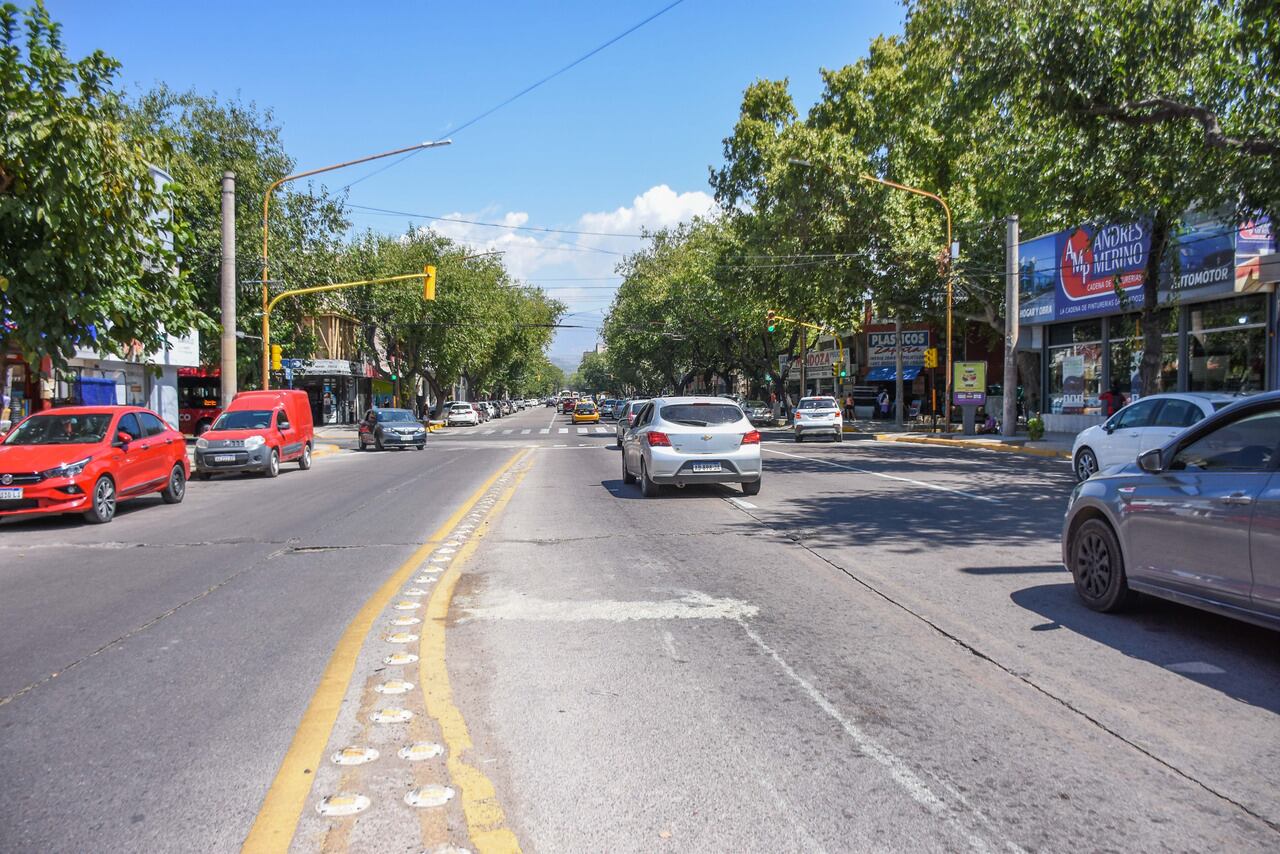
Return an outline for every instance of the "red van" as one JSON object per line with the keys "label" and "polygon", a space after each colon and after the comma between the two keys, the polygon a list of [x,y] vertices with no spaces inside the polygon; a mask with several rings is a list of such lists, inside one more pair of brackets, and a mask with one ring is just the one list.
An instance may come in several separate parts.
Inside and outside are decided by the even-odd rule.
{"label": "red van", "polygon": [[185,493],[188,465],[183,437],[152,411],[134,406],[81,406],[45,410],[23,420],[0,442],[0,517],[15,514],[53,514],[81,512],[90,523],[107,523],[114,517],[119,500],[160,492],[166,503],[181,503]]}
{"label": "red van", "polygon": [[276,478],[283,462],[296,461],[300,469],[307,470],[311,467],[314,438],[311,404],[305,390],[244,391],[236,395],[211,428],[196,440],[195,463],[197,477],[208,480],[214,473],[254,471]]}

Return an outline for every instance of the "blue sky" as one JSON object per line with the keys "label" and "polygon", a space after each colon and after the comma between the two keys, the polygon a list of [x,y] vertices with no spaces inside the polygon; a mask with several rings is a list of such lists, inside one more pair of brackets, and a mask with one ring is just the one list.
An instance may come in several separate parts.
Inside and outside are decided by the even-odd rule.
{"label": "blue sky", "polygon": [[[733,128],[743,88],[757,78],[788,78],[802,112],[820,93],[819,68],[844,65],[864,55],[871,37],[901,29],[904,8],[896,2],[686,0],[659,18],[521,99],[458,133],[452,147],[426,152],[350,188],[350,204],[490,222],[626,233],[673,223],[706,209],[708,168],[721,162],[721,141]],[[273,110],[299,168],[309,168],[443,136],[466,121],[661,9],[668,0],[619,3],[584,2],[434,3],[395,0],[379,3],[114,0],[47,0],[74,57],[99,48],[123,62],[122,82],[132,90],[163,81],[176,88],[240,96]],[[435,228],[477,247],[505,250],[509,268],[572,305],[568,322],[595,327],[608,304],[617,254],[638,248],[636,238],[574,238],[439,222]],[[595,342],[594,329],[564,329],[557,335],[552,354],[575,357]],[[403,232],[409,218],[352,211],[357,228]],[[336,189],[373,171],[371,165],[328,176],[325,183]]]}

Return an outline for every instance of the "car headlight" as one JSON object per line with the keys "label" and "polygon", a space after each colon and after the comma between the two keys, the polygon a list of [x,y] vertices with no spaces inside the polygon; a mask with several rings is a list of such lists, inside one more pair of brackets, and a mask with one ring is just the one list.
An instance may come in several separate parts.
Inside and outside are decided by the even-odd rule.
{"label": "car headlight", "polygon": [[77,476],[82,472],[87,464],[91,461],[92,457],[87,457],[76,462],[66,463],[44,471],[40,474],[45,478],[68,478]]}
{"label": "car headlight", "polygon": [[196,439],[195,447],[200,450],[206,450],[209,446],[209,441],[202,437]]}
{"label": "car headlight", "polygon": [[265,443],[264,437],[260,436],[250,436],[244,440],[244,446],[246,450],[255,450],[262,447]]}

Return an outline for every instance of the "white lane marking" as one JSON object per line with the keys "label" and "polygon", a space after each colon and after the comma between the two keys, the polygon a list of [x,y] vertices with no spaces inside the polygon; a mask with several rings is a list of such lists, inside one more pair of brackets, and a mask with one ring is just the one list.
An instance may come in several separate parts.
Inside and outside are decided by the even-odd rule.
{"label": "white lane marking", "polygon": [[515,429],[506,429],[502,431],[504,435],[509,435],[513,433]]}
{"label": "white lane marking", "polygon": [[491,435],[497,432],[497,430],[492,428],[484,431],[483,432],[484,435]]}
{"label": "white lane marking", "polygon": [[[744,620],[738,620],[739,624],[756,645],[824,712],[838,723],[854,742],[860,752],[885,767],[895,782],[912,798],[931,812],[956,825],[960,824],[949,811],[947,806],[910,767],[907,763],[887,748],[880,744],[840,711],[825,695],[798,673]],[[961,829],[966,835],[971,846],[978,850],[991,850],[985,841],[961,825]]]}
{"label": "white lane marking", "polygon": [[522,435],[526,435],[531,434],[532,430],[529,428],[528,428],[520,430]]}
{"label": "white lane marking", "polygon": [[1204,675],[1221,674],[1227,672],[1223,669],[1204,661],[1190,661],[1186,662],[1176,663],[1165,665],[1166,669],[1179,673],[1186,674],[1199,674]]}
{"label": "white lane marking", "polygon": [[566,434],[569,432],[567,428],[562,427],[558,429],[558,433],[561,434]]}
{"label": "white lane marking", "polygon": [[698,619],[728,619],[740,621],[757,613],[758,607],[741,600],[726,598],[714,598],[705,593],[693,592],[678,599],[659,601],[587,600],[569,601],[549,601],[534,599],[514,593],[487,596],[488,604],[468,609],[468,619],[521,620],[543,622],[579,622],[600,620],[612,622],[623,622],[639,620]]}
{"label": "white lane marking", "polygon": [[742,509],[757,509],[757,506],[749,502],[739,498],[734,497],[730,497],[726,499],[731,503]]}
{"label": "white lane marking", "polygon": [[853,472],[860,473],[894,481],[903,482],[930,489],[952,493],[976,500],[992,503],[996,503],[997,499],[933,483],[868,470],[841,464],[819,458],[807,457],[776,450],[771,448],[765,448],[768,452],[792,458],[818,463]]}
{"label": "white lane marking", "polygon": [[599,434],[603,434],[608,432],[607,428],[603,426],[597,426],[594,432]]}
{"label": "white lane marking", "polygon": [[565,444],[557,444],[552,447],[556,448],[565,448],[569,447]]}
{"label": "white lane marking", "polygon": [[544,435],[549,434],[550,430],[550,428],[543,428],[539,430],[539,434]]}
{"label": "white lane marking", "polygon": [[584,435],[588,433],[588,429],[583,427],[579,427],[581,428],[577,428],[577,433],[580,435]]}
{"label": "white lane marking", "polygon": [[553,405],[552,410],[551,418],[547,425],[548,429],[554,426],[557,414],[556,408]]}

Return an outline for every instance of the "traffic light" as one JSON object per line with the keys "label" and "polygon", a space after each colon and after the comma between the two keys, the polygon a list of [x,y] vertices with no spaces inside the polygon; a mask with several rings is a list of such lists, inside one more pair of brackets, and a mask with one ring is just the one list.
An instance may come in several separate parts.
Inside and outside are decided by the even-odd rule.
{"label": "traffic light", "polygon": [[271,370],[279,371],[283,369],[282,360],[282,346],[274,343],[270,348],[271,364]]}
{"label": "traffic light", "polygon": [[848,377],[848,373],[846,368],[843,363],[838,363],[838,376],[843,379]]}
{"label": "traffic light", "polygon": [[423,271],[423,297],[424,301],[434,301],[436,297],[436,267],[433,265],[425,265]]}
{"label": "traffic light", "polygon": [[776,327],[776,312],[772,310],[768,310],[766,315],[767,327],[767,331],[771,333],[775,331]]}
{"label": "traffic light", "polygon": [[934,369],[938,367],[938,352],[937,348],[930,347],[925,349],[924,354],[924,367],[930,369]]}

